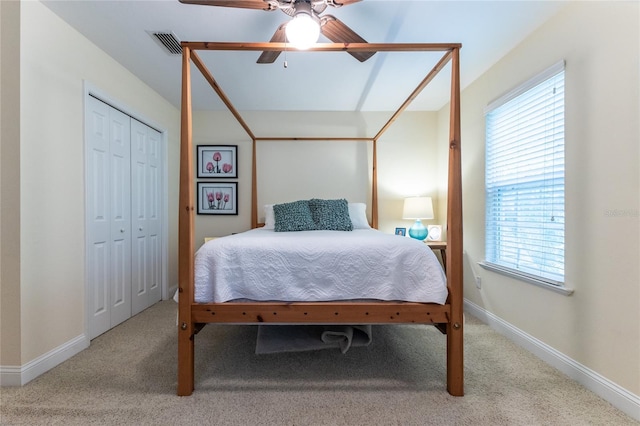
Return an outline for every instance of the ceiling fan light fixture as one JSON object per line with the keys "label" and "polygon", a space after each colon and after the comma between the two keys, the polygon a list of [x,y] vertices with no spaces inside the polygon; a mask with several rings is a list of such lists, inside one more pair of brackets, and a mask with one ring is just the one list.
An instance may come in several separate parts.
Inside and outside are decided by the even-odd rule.
{"label": "ceiling fan light fixture", "polygon": [[316,43],[319,37],[320,31],[320,26],[319,21],[305,11],[299,11],[287,24],[285,30],[287,41],[296,48],[302,50],[308,49],[312,45]]}

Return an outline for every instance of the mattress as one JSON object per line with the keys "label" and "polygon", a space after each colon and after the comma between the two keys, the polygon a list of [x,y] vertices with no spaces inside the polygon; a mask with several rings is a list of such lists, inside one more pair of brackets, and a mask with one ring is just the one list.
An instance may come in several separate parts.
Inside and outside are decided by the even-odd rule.
{"label": "mattress", "polygon": [[373,229],[360,229],[349,232],[339,231],[318,231],[278,232],[259,228],[206,242],[195,254],[195,302],[200,303],[215,303],[236,300],[310,302],[354,300],[362,299],[390,301],[405,301],[444,304],[447,297],[446,278],[440,263],[429,247],[421,241],[384,233]]}

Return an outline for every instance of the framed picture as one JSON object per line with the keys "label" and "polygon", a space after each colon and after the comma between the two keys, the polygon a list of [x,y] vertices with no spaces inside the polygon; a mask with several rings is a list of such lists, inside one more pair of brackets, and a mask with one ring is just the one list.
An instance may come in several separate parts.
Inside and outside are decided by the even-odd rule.
{"label": "framed picture", "polygon": [[198,214],[223,215],[238,215],[237,202],[237,182],[198,182],[197,189]]}
{"label": "framed picture", "polygon": [[237,145],[197,145],[197,178],[237,178]]}
{"label": "framed picture", "polygon": [[442,232],[441,225],[428,225],[427,227],[428,231],[427,240],[430,241],[441,241],[442,236]]}
{"label": "framed picture", "polygon": [[395,229],[395,235],[404,236],[406,236],[406,228],[402,228],[398,227],[396,228]]}

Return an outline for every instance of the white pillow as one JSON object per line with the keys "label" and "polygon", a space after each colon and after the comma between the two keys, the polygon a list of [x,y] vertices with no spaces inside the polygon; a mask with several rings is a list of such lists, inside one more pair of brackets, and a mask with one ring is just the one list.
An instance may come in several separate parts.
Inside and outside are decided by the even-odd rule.
{"label": "white pillow", "polygon": [[371,229],[366,214],[366,204],[362,203],[349,203],[348,206],[349,214],[351,221],[353,225],[353,229]]}
{"label": "white pillow", "polygon": [[270,205],[264,205],[265,223],[264,227],[261,229],[267,229],[274,230],[275,228],[275,217],[273,208],[273,204],[268,204]]}

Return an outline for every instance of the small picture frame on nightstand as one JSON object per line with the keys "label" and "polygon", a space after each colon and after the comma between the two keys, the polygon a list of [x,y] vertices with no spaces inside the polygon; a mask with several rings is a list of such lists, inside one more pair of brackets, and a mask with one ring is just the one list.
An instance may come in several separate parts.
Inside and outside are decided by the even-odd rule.
{"label": "small picture frame on nightstand", "polygon": [[406,236],[406,228],[397,227],[396,229],[395,227],[395,235],[404,236]]}
{"label": "small picture frame on nightstand", "polygon": [[441,241],[442,237],[442,232],[441,225],[428,225],[427,227],[428,231],[427,240],[430,241]]}

